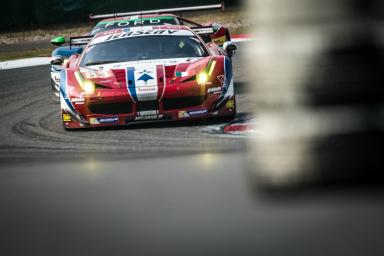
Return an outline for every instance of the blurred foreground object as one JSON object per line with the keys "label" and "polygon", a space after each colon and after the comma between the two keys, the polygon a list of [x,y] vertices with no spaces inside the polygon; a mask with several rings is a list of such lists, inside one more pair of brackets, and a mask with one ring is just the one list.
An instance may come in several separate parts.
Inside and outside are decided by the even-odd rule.
{"label": "blurred foreground object", "polygon": [[251,172],[256,182],[264,188],[296,188],[301,185],[322,184],[349,184],[382,183],[383,179],[384,114],[383,107],[384,83],[383,69],[384,65],[384,27],[381,19],[384,13],[384,2],[377,0],[352,1],[344,0],[253,0],[248,3],[252,8],[255,27],[253,32],[256,39],[249,51],[253,71],[252,75],[255,112],[261,134],[251,141],[250,164]]}

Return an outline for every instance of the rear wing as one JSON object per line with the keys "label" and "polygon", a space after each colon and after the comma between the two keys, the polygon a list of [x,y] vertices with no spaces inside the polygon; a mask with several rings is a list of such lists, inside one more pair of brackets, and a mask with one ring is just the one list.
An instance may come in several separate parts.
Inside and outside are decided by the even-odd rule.
{"label": "rear wing", "polygon": [[201,35],[210,35],[215,33],[214,28],[211,26],[204,26],[206,27],[202,26],[204,27],[194,27],[190,29],[196,33],[196,34]]}
{"label": "rear wing", "polygon": [[71,37],[69,41],[69,43],[70,47],[75,46],[81,46],[86,45],[92,40],[94,36],[80,36],[76,37]]}
{"label": "rear wing", "polygon": [[176,8],[164,9],[155,10],[143,11],[128,12],[120,13],[105,14],[97,15],[90,14],[89,17],[90,20],[98,20],[111,18],[115,18],[127,16],[142,15],[154,14],[175,13],[192,12],[196,11],[211,10],[216,10],[221,9],[219,10],[224,11],[225,7],[224,3],[220,3],[222,4],[205,5],[201,6],[187,7]]}

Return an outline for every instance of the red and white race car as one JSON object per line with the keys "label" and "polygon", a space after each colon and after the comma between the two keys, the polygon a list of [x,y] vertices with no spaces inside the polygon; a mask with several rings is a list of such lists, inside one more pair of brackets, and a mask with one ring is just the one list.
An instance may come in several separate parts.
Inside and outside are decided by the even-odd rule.
{"label": "red and white race car", "polygon": [[[180,17],[185,12],[189,12],[209,10],[224,10],[224,3],[218,4],[199,6],[176,8],[130,12],[98,15],[89,15],[89,18],[92,22],[97,21],[96,25],[92,29],[88,35],[93,35],[110,30],[132,27],[171,25],[180,25],[187,26],[194,30],[203,30],[208,27],[212,29],[212,33],[206,34],[201,34],[202,39],[207,43],[209,42],[213,42],[222,47],[224,43],[231,40],[230,34],[227,28],[217,23],[202,25],[193,21]],[[60,74],[62,67],[60,64],[60,58],[68,59],[72,54],[80,54],[83,50],[82,46],[72,42],[70,46],[63,46],[66,42],[65,38],[61,36],[54,38],[51,42],[52,44],[61,47],[56,48],[52,53],[51,72],[51,88],[54,94],[54,100],[58,99],[60,83]],[[172,14],[177,12],[179,16]]]}
{"label": "red and white race car", "polygon": [[[113,30],[100,33],[93,37],[89,37],[89,42],[81,55],[77,54],[72,55],[61,74],[60,95],[61,109],[63,125],[67,129],[124,125],[136,122],[168,120],[183,120],[216,117],[234,117],[236,113],[236,108],[231,56],[237,47],[233,42],[226,42],[222,49],[215,42],[206,44],[198,34],[213,33],[206,29],[196,32],[185,26],[146,26]],[[75,38],[85,42],[87,38]]]}

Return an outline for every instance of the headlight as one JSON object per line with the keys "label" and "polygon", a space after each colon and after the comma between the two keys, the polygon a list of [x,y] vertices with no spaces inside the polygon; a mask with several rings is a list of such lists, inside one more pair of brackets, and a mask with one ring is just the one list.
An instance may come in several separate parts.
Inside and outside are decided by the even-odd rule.
{"label": "headlight", "polygon": [[216,64],[216,60],[212,60],[214,61],[210,62],[206,69],[197,74],[196,79],[198,84],[202,86],[211,85],[212,83],[213,82],[209,81],[212,76],[215,69]]}
{"label": "headlight", "polygon": [[196,79],[198,84],[202,86],[206,85],[208,81],[208,74],[204,71],[198,74],[197,75]]}
{"label": "headlight", "polygon": [[94,93],[95,89],[95,84],[91,81],[85,79],[79,71],[78,71],[74,73],[77,81],[80,86],[84,91],[84,92],[89,93],[89,94]]}
{"label": "headlight", "polygon": [[85,92],[88,93],[93,93],[95,90],[95,85],[94,83],[90,81],[86,81],[83,85],[82,87]]}

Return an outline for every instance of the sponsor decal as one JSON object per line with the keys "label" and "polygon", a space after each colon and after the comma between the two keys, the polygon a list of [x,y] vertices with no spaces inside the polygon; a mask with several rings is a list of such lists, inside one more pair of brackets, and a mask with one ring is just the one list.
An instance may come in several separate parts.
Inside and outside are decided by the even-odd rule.
{"label": "sponsor decal", "polygon": [[221,36],[223,37],[213,38],[212,40],[215,44],[219,45],[223,45],[224,44],[226,40],[226,36]]}
{"label": "sponsor decal", "polygon": [[179,111],[178,113],[178,117],[181,118],[188,118],[190,117],[203,115],[208,113],[208,110],[207,109],[203,109],[203,110],[185,111]]}
{"label": "sponsor decal", "polygon": [[193,28],[193,31],[198,34],[210,34],[214,33],[214,32],[213,28]]}
{"label": "sponsor decal", "polygon": [[144,70],[143,72],[138,72],[138,74],[141,74],[137,80],[138,81],[143,81],[144,83],[144,85],[140,86],[137,87],[137,92],[138,94],[143,93],[153,93],[157,94],[157,87],[156,85],[152,85],[148,83],[151,80],[155,80],[153,79],[155,78],[148,74],[152,73],[152,71],[148,71]]}
{"label": "sponsor decal", "polygon": [[131,27],[129,31],[123,31],[119,33],[115,32],[113,33],[115,34],[102,35],[97,37],[93,40],[92,40],[90,44],[94,45],[105,42],[122,39],[134,37],[147,36],[191,36],[195,35],[190,31],[189,30],[177,29],[152,29],[152,27],[140,27],[140,29],[138,28],[132,28]]}
{"label": "sponsor decal", "polygon": [[215,87],[211,88],[208,88],[207,92],[213,94],[217,94],[221,93],[222,88],[220,87]]}
{"label": "sponsor decal", "polygon": [[175,71],[175,76],[178,77],[186,77],[195,75],[196,73],[195,71],[191,71],[181,72],[177,71],[176,73]]}
{"label": "sponsor decal", "polygon": [[178,113],[178,117],[181,118],[188,118],[189,116],[188,112],[186,111],[179,111]]}
{"label": "sponsor decal", "polygon": [[159,111],[157,110],[153,110],[149,111],[142,111],[137,113],[139,117],[140,116],[144,116],[157,115],[159,114]]}
{"label": "sponsor decal", "polygon": [[209,112],[208,111],[207,109],[206,109],[202,109],[204,110],[189,111],[188,110],[188,115],[192,117],[192,116],[196,116],[203,115]]}
{"label": "sponsor decal", "polygon": [[109,118],[97,118],[97,120],[100,124],[109,123],[118,123],[119,121],[118,117],[113,117]]}
{"label": "sponsor decal", "polygon": [[175,30],[138,30],[136,31],[132,31],[114,35],[112,35],[105,39],[105,41],[109,41],[119,39],[132,37],[146,35],[172,35],[179,31]]}
{"label": "sponsor decal", "polygon": [[137,90],[138,93],[157,93],[157,89],[154,87],[138,87]]}
{"label": "sponsor decal", "polygon": [[54,82],[58,84],[60,84],[60,72],[51,72],[51,77]]}
{"label": "sponsor decal", "polygon": [[227,101],[226,104],[226,108],[229,109],[233,109],[235,106],[234,100],[232,99],[231,99]]}
{"label": "sponsor decal", "polygon": [[94,125],[97,124],[114,124],[119,122],[119,118],[117,117],[108,117],[106,118],[90,118],[90,123]]}
{"label": "sponsor decal", "polygon": [[130,26],[149,25],[160,25],[166,21],[171,21],[171,23],[174,19],[174,18],[170,16],[163,17],[149,18],[141,18],[138,16],[133,16],[129,18],[131,19],[125,20],[112,21],[100,22],[99,21],[98,26],[105,28],[117,28]]}
{"label": "sponsor decal", "polygon": [[71,98],[71,102],[77,105],[81,105],[84,104],[85,100],[83,97],[79,97],[81,98]]}
{"label": "sponsor decal", "polygon": [[150,111],[142,111],[137,113],[137,118],[136,116],[135,121],[155,120],[156,120],[164,118],[163,117],[163,115],[160,115],[158,110],[154,110]]}
{"label": "sponsor decal", "polygon": [[137,116],[135,119],[135,121],[139,121],[154,120],[158,120],[163,118],[163,115],[159,115],[157,114],[155,115],[151,115]]}
{"label": "sponsor decal", "polygon": [[62,114],[62,120],[65,122],[71,122],[72,120],[69,114]]}
{"label": "sponsor decal", "polygon": [[175,72],[175,76],[178,77],[184,77],[188,76],[188,72]]}
{"label": "sponsor decal", "polygon": [[136,102],[140,101],[144,101],[157,100],[158,96],[158,80],[157,82],[159,76],[156,65],[142,65],[140,68],[130,67],[127,70],[127,84],[128,90],[131,96],[134,100]]}
{"label": "sponsor decal", "polygon": [[221,75],[217,77],[221,84],[223,86],[225,82],[225,76],[223,75]]}
{"label": "sponsor decal", "polygon": [[154,80],[154,77],[151,76],[147,73],[153,73],[150,71],[143,70],[145,71],[139,73],[143,73],[142,74],[138,79],[138,81],[144,81],[145,85],[148,85],[148,81],[150,80]]}

